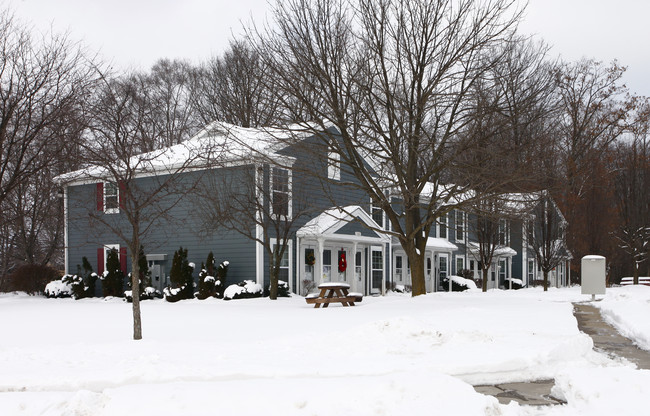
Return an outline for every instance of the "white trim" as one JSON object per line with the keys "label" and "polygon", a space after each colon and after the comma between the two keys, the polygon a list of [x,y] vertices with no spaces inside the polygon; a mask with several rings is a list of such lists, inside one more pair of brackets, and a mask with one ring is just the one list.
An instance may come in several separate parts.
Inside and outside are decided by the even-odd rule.
{"label": "white trim", "polygon": [[[255,226],[256,243],[255,247],[256,261],[256,283],[257,283],[263,286],[264,280],[264,246],[262,242],[264,237],[263,228],[261,224],[261,219],[263,214],[259,208],[256,214],[257,218]],[[263,176],[259,174],[261,166],[259,165],[254,165],[255,173],[254,172],[256,186],[254,191],[257,193],[256,197],[259,198],[260,205],[263,206],[264,202],[264,193],[260,191],[263,187],[263,182],[260,185],[260,181],[263,181]]]}
{"label": "white trim", "polygon": [[69,274],[69,265],[68,267],[69,259],[69,240],[68,217],[68,188],[67,186],[63,188],[64,196],[63,194],[64,216],[64,261],[65,275]]}

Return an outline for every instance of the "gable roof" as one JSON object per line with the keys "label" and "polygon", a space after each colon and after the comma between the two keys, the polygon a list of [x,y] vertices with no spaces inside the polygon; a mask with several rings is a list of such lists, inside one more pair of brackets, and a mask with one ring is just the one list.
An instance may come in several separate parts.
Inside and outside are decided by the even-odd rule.
{"label": "gable roof", "polygon": [[377,231],[380,227],[365,210],[358,206],[353,205],[340,208],[336,207],[328,209],[309,221],[295,233],[299,237],[306,237],[310,236],[314,237],[323,236],[330,238],[342,237],[349,238],[350,236],[337,235],[336,232],[347,224],[357,221],[368,228],[377,236],[373,239],[378,239],[383,242],[387,242],[391,239],[388,236]]}
{"label": "gable roof", "polygon": [[[203,169],[241,162],[248,162],[256,160],[267,161],[279,161],[290,164],[293,158],[276,153],[283,147],[283,141],[290,139],[301,140],[311,135],[296,125],[283,128],[246,128],[219,121],[215,121],[203,129],[193,137],[181,143],[165,148],[133,156],[129,161],[130,167],[136,171],[137,175],[143,176],[159,174],[170,174],[182,168],[195,169]],[[74,183],[90,179],[105,178],[110,177],[110,172],[106,167],[94,165],[80,170],[59,175],[54,179],[60,183]],[[118,168],[120,162],[116,162],[116,168]]]}

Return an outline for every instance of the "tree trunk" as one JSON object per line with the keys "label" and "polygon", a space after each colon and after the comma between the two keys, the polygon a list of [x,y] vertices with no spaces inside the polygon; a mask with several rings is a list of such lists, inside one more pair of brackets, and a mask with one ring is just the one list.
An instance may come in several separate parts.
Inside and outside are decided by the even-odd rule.
{"label": "tree trunk", "polygon": [[548,289],[548,271],[546,270],[543,271],[544,287],[544,291],[547,291]]}
{"label": "tree trunk", "polygon": [[638,285],[639,283],[639,264],[636,260],[636,258],[634,258],[633,271],[633,283],[634,285]]}
{"label": "tree trunk", "polygon": [[412,255],[415,257],[410,259],[411,272],[412,288],[412,296],[416,296],[426,294],[425,272],[424,269],[424,257],[421,253],[419,256],[414,249]]}
{"label": "tree trunk", "polygon": [[485,292],[487,291],[488,277],[488,275],[489,269],[482,269],[483,278],[482,281],[482,291]]}
{"label": "tree trunk", "polygon": [[270,283],[269,296],[270,300],[277,300],[278,288],[278,268],[273,266],[270,266],[269,275],[270,273]]}
{"label": "tree trunk", "polygon": [[131,248],[131,255],[132,267],[131,278],[132,300],[133,328],[133,339],[138,340],[142,339],[142,329],[141,316],[140,303],[139,280],[139,274],[140,274],[138,257],[139,255],[139,244],[137,244],[136,249]]}

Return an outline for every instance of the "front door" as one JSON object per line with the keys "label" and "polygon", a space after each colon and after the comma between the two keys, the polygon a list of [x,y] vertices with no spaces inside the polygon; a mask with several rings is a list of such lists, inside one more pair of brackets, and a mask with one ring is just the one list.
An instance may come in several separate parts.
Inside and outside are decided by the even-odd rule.
{"label": "front door", "polygon": [[439,257],[438,273],[439,279],[440,284],[443,285],[443,290],[449,291],[450,286],[449,285],[449,281],[445,283],[445,279],[447,279],[449,274],[448,271],[449,262],[449,258],[448,254],[440,254]]}
{"label": "front door", "polygon": [[360,292],[366,295],[365,284],[365,267],[364,250],[361,249],[356,251],[356,260],[354,274],[354,282],[352,285],[355,291]]}
{"label": "front door", "polygon": [[371,252],[371,257],[370,261],[371,267],[371,272],[370,276],[371,282],[371,294],[377,294],[381,293],[382,289],[382,284],[384,277],[384,266],[383,247],[372,247]]}
{"label": "front door", "polygon": [[315,247],[309,246],[303,246],[302,251],[302,271],[299,275],[301,280],[300,284],[304,295],[314,291],[318,283],[317,282],[314,275],[316,260],[316,254]]}

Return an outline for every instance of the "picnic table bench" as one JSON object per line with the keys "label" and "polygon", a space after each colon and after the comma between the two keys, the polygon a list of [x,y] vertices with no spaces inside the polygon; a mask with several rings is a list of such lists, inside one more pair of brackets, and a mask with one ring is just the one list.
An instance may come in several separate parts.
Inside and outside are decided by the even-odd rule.
{"label": "picnic table bench", "polygon": [[[622,286],[633,285],[633,277],[623,277],[620,283]],[[642,285],[650,286],[650,277],[640,277],[638,278],[638,282],[641,286]]]}
{"label": "picnic table bench", "polygon": [[314,304],[316,309],[323,305],[323,308],[327,308],[330,303],[340,303],[344,306],[355,306],[355,302],[361,302],[363,297],[361,293],[349,293],[350,285],[345,283],[327,282],[319,285],[320,293],[307,295],[305,299],[308,304]]}

